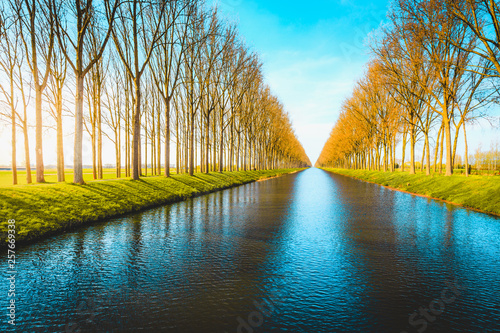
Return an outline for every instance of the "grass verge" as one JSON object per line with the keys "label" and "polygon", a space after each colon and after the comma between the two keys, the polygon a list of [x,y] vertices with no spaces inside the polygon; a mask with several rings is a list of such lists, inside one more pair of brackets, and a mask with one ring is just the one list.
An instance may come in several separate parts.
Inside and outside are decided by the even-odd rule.
{"label": "grass verge", "polygon": [[496,176],[471,176],[467,177],[458,175],[447,177],[435,174],[430,176],[421,174],[411,175],[405,172],[388,172],[359,170],[337,169],[324,168],[324,170],[335,173],[382,185],[391,188],[449,202],[455,204],[492,214],[500,216],[500,177]]}
{"label": "grass verge", "polygon": [[148,177],[135,181],[130,179],[95,181],[82,185],[64,183],[10,186],[0,187],[0,231],[0,246],[6,246],[7,236],[8,220],[12,219],[16,220],[16,244],[26,243],[46,237],[53,234],[65,232],[78,226],[129,213],[165,204],[184,200],[188,198],[240,185],[258,180],[277,176],[296,171],[301,169],[283,169],[279,170],[247,171],[216,173],[205,174],[199,173],[193,176],[183,175],[174,175],[170,178],[160,177]]}

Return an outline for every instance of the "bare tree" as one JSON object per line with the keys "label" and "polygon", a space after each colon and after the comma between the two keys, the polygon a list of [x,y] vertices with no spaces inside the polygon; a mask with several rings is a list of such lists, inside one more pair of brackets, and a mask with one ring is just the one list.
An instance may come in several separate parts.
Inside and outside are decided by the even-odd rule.
{"label": "bare tree", "polygon": [[43,137],[42,114],[42,108],[43,92],[47,85],[54,50],[55,38],[55,27],[54,18],[52,14],[52,1],[46,0],[17,0],[12,3],[15,9],[18,19],[20,35],[24,48],[26,56],[26,60],[32,75],[35,94],[36,134],[36,149],[35,153],[36,161],[36,181],[40,183],[45,182],[44,176],[43,147],[42,141]]}
{"label": "bare tree", "polygon": [[63,116],[63,92],[67,71],[67,64],[60,49],[56,48],[53,58],[53,65],[50,69],[51,73],[48,86],[48,91],[46,94],[51,105],[50,113],[56,122],[57,150],[57,176],[58,182],[65,182],[64,166],[65,167],[64,161],[63,126],[62,118]]}
{"label": "bare tree", "polygon": [[[25,62],[21,42],[19,37],[19,26],[16,21],[16,15],[13,15],[9,18],[14,20],[9,22],[3,16],[1,24],[2,36],[9,38],[3,41],[1,50],[2,54],[0,58],[4,70],[8,77],[7,82],[10,82],[10,87],[1,86],[2,91],[10,108],[11,125],[14,124],[20,127],[23,132],[25,158],[26,176],[26,180],[28,184],[32,183],[29,143],[29,137],[28,133],[29,127],[27,111],[31,98],[31,89],[29,89],[31,82],[26,83],[23,71]],[[12,128],[13,134],[15,136],[15,128]],[[21,103],[22,112],[18,109]],[[15,147],[14,139],[12,143]],[[15,159],[12,164],[16,164]],[[7,13],[7,10],[2,13]],[[12,112],[16,113],[13,116]]]}
{"label": "bare tree", "polygon": [[[10,113],[1,114],[7,118],[10,118],[11,126],[11,150],[12,180],[14,186],[18,183],[17,173],[16,148],[16,117],[17,119],[15,89],[17,77],[16,70],[22,56],[18,41],[18,30],[16,24],[15,18],[12,14],[9,18],[6,8],[2,6],[0,9],[0,65],[6,77],[0,77],[0,90],[5,98],[1,100],[2,104],[5,103]],[[4,79],[8,83],[7,87],[4,83]]]}
{"label": "bare tree", "polygon": [[[84,78],[101,57],[110,38],[116,11],[120,5],[120,0],[106,1],[101,1],[97,4],[98,1],[88,0],[76,0],[73,2],[68,2],[60,0],[52,0],[52,15],[55,19],[57,36],[60,46],[70,66],[74,71],[76,83],[75,106],[75,127],[74,160],[73,170],[74,176],[73,182],[79,184],[83,184],[83,163],[82,159],[83,117]],[[90,58],[86,58],[84,52],[89,41],[90,25],[96,21],[102,21],[104,18],[107,22],[107,26],[101,35],[100,42],[96,43],[98,46],[94,57]],[[69,22],[76,21],[76,26],[70,25]],[[105,14],[101,13],[104,9]]]}
{"label": "bare tree", "polygon": [[[152,73],[155,85],[161,96],[165,106],[165,149],[164,153],[165,167],[165,176],[170,177],[170,152],[171,130],[170,126],[171,112],[171,105],[173,97],[180,83],[181,73],[181,67],[186,49],[186,39],[192,12],[191,8],[194,4],[189,1],[171,1],[166,8],[165,18],[161,24],[161,29],[162,33],[158,46],[155,51],[154,58],[150,63]],[[158,152],[160,152],[160,141],[158,141]]]}
{"label": "bare tree", "polygon": [[104,123],[113,131],[113,136],[106,131],[103,132],[108,139],[114,143],[115,149],[116,178],[121,178],[121,144],[122,140],[121,133],[121,124],[124,117],[123,110],[124,99],[126,98],[122,92],[125,80],[121,62],[114,53],[111,53],[110,65],[111,64],[110,78],[109,82],[105,85],[104,92],[105,96],[106,96],[104,108],[108,110],[108,112],[103,114]]}
{"label": "bare tree", "polygon": [[[139,151],[140,147],[141,99],[141,78],[163,33],[160,30],[165,10],[165,3],[156,4],[154,1],[144,1],[132,0],[123,4],[119,8],[119,16],[117,25],[112,31],[113,40],[120,57],[128,75],[134,84],[134,91],[135,103],[132,115],[133,136],[132,143],[132,178],[138,181],[140,174],[140,164]],[[126,56],[125,49],[133,51],[132,59]]]}
{"label": "bare tree", "polygon": [[484,59],[480,66],[469,69],[485,76],[500,76],[500,4],[494,0],[444,0],[452,12],[477,38],[479,43],[471,46],[461,44],[460,41],[450,40],[454,45],[467,51],[479,56]]}
{"label": "bare tree", "polygon": [[[446,142],[446,175],[450,176],[453,172],[452,150],[450,125],[453,118],[454,107],[453,102],[463,76],[463,68],[467,66],[469,55],[468,49],[475,43],[465,25],[453,16],[444,3],[436,0],[426,0],[418,1],[418,5],[408,0],[400,0],[397,7],[398,11],[393,21],[398,30],[405,32],[402,38],[414,40],[423,48],[423,57],[411,59],[413,63],[426,62],[425,67],[433,73],[436,78],[436,85],[429,86],[427,82],[419,78],[417,81],[420,86],[430,98],[424,98],[424,101],[431,110],[441,116]],[[455,45],[461,43],[461,48]]]}

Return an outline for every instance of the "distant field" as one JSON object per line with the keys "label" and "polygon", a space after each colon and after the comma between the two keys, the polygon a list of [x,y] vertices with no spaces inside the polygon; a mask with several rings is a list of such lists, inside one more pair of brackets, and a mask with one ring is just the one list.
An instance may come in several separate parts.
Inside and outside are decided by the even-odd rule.
{"label": "distant field", "polygon": [[[7,186],[12,185],[12,171],[8,170],[0,170],[0,186]],[[44,173],[46,182],[51,183],[57,183],[57,173],[56,169],[46,169]],[[110,168],[106,169],[103,169],[103,179],[117,179],[116,172],[114,168]],[[26,185],[26,170],[18,170],[18,185]],[[94,180],[93,176],[92,169],[84,169],[84,180],[87,182]],[[65,172],[66,182],[71,183],[73,179],[73,173],[72,169],[66,169]],[[33,170],[31,171],[33,183],[36,179],[36,171]],[[122,178],[126,178],[124,170],[121,172]],[[148,169],[148,176],[151,176],[151,169]],[[175,168],[171,169],[171,173],[175,174]]]}

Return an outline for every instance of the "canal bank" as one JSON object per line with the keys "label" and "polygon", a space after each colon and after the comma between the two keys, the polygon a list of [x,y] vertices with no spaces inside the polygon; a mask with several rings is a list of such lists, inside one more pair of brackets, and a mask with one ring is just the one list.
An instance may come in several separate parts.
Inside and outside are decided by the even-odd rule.
{"label": "canal bank", "polygon": [[170,203],[181,201],[189,198],[268,178],[275,177],[301,170],[302,169],[281,169],[277,170],[245,171],[188,175],[174,175],[169,178],[161,177],[146,177],[136,181],[129,179],[98,181],[90,182],[84,185],[78,185],[66,183],[0,187],[1,242],[2,246],[6,245],[8,225],[8,221],[15,221],[16,233],[16,244],[20,244],[35,241],[56,234],[65,232],[79,226]]}
{"label": "canal bank", "polygon": [[461,206],[481,212],[500,216],[500,177],[496,176],[471,176],[467,177],[460,175],[456,175],[449,177],[437,174],[429,176],[421,174],[411,175],[405,172],[384,172],[380,171],[322,168],[323,170],[337,174],[355,178],[364,181],[381,185],[390,189],[434,199]]}

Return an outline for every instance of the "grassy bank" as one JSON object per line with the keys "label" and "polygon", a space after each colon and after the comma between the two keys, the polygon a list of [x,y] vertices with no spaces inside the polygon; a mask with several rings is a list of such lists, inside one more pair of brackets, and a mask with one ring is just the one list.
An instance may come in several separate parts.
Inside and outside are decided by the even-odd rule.
{"label": "grassy bank", "polygon": [[449,177],[435,174],[431,176],[427,176],[422,174],[411,175],[406,172],[388,172],[357,170],[335,169],[324,168],[324,170],[339,174],[344,175],[371,182],[399,190],[443,200],[463,206],[498,215],[500,215],[500,176],[474,176],[466,177],[462,175],[456,175]]}
{"label": "grassy bank", "polygon": [[1,244],[6,245],[7,225],[9,219],[16,219],[16,243],[22,243],[42,238],[52,234],[64,232],[77,226],[164,204],[183,200],[187,198],[206,193],[292,172],[299,169],[282,169],[282,170],[248,171],[203,174],[199,173],[193,176],[183,175],[174,175],[170,178],[160,177],[146,177],[136,181],[128,179],[96,181],[90,182],[85,185],[77,185],[65,183],[9,186],[0,187]]}

